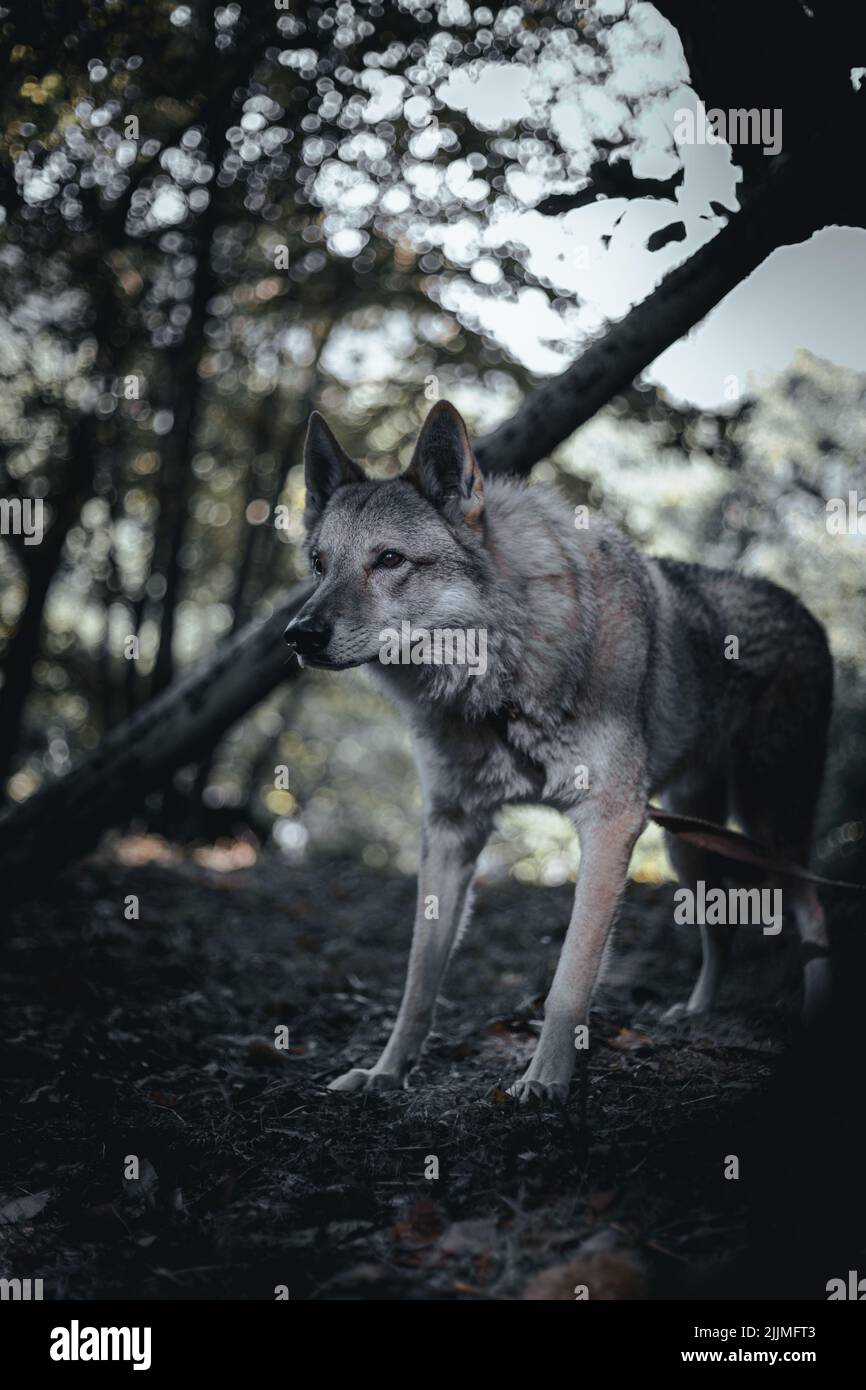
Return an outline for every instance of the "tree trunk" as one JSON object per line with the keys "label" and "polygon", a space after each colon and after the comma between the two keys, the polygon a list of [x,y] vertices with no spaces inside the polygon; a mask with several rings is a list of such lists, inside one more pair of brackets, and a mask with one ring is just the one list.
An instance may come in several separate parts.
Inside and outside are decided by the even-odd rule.
{"label": "tree trunk", "polygon": [[281,637],[285,626],[313,589],[309,581],[295,585],[283,603],[268,619],[248,625],[197,668],[108,734],[99,747],[69,774],[47,785],[23,805],[0,818],[0,854],[4,900],[25,896],[45,883],[47,876],[92,847],[103,830],[128,816],[152,789],[162,786],[176,768],[190,762],[278,685],[294,677],[298,668]]}
{"label": "tree trunk", "polygon": [[24,708],[31,690],[34,664],[38,655],[44,609],[50,585],[59,562],[66,533],[64,528],[62,536],[52,530],[48,540],[61,541],[59,545],[45,541],[37,561],[32,564],[28,574],[26,599],[8,648],[5,681],[0,692],[0,788],[4,785],[11,769],[21,736]]}
{"label": "tree trunk", "polygon": [[54,514],[50,527],[42,543],[31,552],[22,549],[22,562],[26,564],[27,595],[15,631],[8,643],[3,664],[4,681],[0,689],[0,794],[12,769],[13,761],[20,742],[25,708],[32,686],[34,664],[39,654],[44,611],[52,582],[61,562],[67,536],[77,517],[84,500],[90,493],[98,446],[91,417],[79,417],[70,440],[70,458],[64,487],[53,500]]}
{"label": "tree trunk", "polygon": [[194,253],[197,259],[189,322],[182,342],[167,354],[164,369],[170,385],[173,426],[164,446],[164,466],[160,474],[160,503],[165,513],[160,516],[154,552],[154,572],[160,574],[166,583],[161,603],[158,647],[151,680],[151,695],[158,696],[174,679],[174,632],[182,578],[180,554],[187,528],[189,500],[192,486],[191,451],[196,428],[202,384],[199,369],[209,302],[219,286],[211,266],[212,237],[218,220],[218,200],[215,196],[195,226]]}

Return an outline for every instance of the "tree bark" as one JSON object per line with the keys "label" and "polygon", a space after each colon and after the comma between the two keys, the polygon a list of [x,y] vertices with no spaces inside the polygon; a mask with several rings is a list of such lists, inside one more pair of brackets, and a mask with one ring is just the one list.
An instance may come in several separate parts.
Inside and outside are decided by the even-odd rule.
{"label": "tree bark", "polygon": [[19,552],[26,574],[27,592],[24,605],[4,654],[3,669],[4,680],[0,692],[0,794],[12,769],[14,757],[20,743],[25,707],[32,688],[34,664],[39,654],[44,612],[50,588],[61,562],[67,536],[79,513],[84,500],[90,493],[98,446],[91,416],[79,416],[70,439],[70,457],[65,484],[55,497],[49,497],[54,513],[49,530],[41,544],[30,552],[23,546]]}
{"label": "tree bark", "polygon": [[26,598],[7,652],[5,681],[0,692],[0,788],[4,784],[10,772],[22,732],[23,712],[32,687],[34,664],[38,655],[43,615],[49,589],[61,557],[67,529],[56,522],[28,573]]}
{"label": "tree bark", "polygon": [[0,859],[4,901],[29,895],[45,884],[47,876],[91,848],[103,830],[125,818],[151,790],[164,784],[174,770],[190,762],[278,685],[295,677],[298,667],[281,637],[285,626],[313,589],[310,581],[295,584],[284,601],[267,620],[249,624],[198,667],[109,733],[96,750],[70,773],[44,787],[24,804],[0,817]]}

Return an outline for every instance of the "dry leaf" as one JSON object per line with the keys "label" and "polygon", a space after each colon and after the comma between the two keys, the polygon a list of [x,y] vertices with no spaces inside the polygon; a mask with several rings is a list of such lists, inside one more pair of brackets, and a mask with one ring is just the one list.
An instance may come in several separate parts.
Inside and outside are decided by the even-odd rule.
{"label": "dry leaf", "polygon": [[0,1206],[0,1224],[11,1224],[31,1219],[40,1213],[52,1198],[52,1190],[48,1189],[34,1194],[27,1194],[9,1199]]}

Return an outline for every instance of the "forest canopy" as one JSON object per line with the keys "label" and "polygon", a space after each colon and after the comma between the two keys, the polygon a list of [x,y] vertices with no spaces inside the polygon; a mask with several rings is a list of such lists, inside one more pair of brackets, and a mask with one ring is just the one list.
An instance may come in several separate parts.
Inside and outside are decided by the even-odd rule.
{"label": "forest canopy", "polygon": [[[786,71],[759,71],[678,4],[436,5],[115,3],[32,6],[3,18],[0,275],[0,473],[5,506],[44,501],[44,538],[35,546],[6,526],[0,550],[0,773],[10,805],[22,805],[251,619],[266,617],[304,571],[300,446],[310,409],[322,409],[350,449],[382,477],[399,471],[431,399],[452,398],[479,436],[503,423],[680,265],[722,236],[768,173],[764,154],[726,144],[695,150],[676,145],[673,113],[687,101],[785,107],[785,161],[813,148],[798,81],[811,63],[814,102],[849,101],[852,18],[819,14],[810,30],[799,4],[785,7],[792,45]],[[864,379],[808,356],[771,382],[735,382],[719,410],[699,410],[644,382],[619,390],[597,418],[536,466],[533,476],[605,511],[648,548],[748,568],[792,584],[828,624],[841,672],[840,716],[852,733],[864,696],[862,541],[828,535],[824,502],[862,481]],[[374,866],[412,867],[405,822],[418,814],[406,743],[357,678],[315,678],[281,687],[149,801],[152,814],[208,838],[204,813],[225,811],[292,855],[350,850]],[[538,812],[506,823],[491,856],[528,878],[555,881],[575,871],[571,835]],[[814,225],[856,217],[845,198]],[[275,765],[294,769],[289,788],[274,786]],[[807,235],[800,213],[789,215],[792,241]]]}

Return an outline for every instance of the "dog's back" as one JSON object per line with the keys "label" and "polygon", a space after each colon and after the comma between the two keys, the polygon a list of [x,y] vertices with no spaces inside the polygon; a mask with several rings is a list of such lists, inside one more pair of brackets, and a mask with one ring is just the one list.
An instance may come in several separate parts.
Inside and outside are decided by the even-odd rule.
{"label": "dog's back", "polygon": [[487,488],[488,545],[500,574],[486,608],[492,628],[520,631],[519,695],[527,708],[537,711],[603,707],[637,723],[635,734],[647,739],[652,790],[662,790],[690,763],[708,768],[737,759],[758,768],[791,755],[791,768],[814,801],[823,765],[832,694],[832,661],[823,628],[792,593],[767,580],[696,564],[644,556],[613,524],[592,515],[585,527],[576,527],[570,508],[554,490],[494,480]]}

